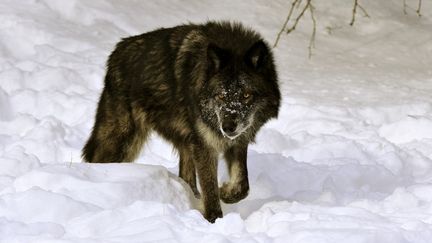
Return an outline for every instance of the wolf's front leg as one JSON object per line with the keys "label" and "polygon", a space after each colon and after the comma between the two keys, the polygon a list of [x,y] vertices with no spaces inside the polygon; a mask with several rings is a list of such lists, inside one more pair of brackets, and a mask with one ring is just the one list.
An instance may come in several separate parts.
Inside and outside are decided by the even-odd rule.
{"label": "wolf's front leg", "polygon": [[226,160],[229,172],[230,177],[230,181],[223,184],[220,190],[220,198],[226,203],[235,203],[243,199],[248,195],[249,189],[248,177],[247,166],[247,145],[242,146],[238,145],[230,148],[226,151],[224,155]]}
{"label": "wolf's front leg", "polygon": [[222,212],[220,204],[217,177],[217,154],[216,154],[205,146],[196,146],[194,149],[194,158],[195,165],[197,172],[199,181],[201,188],[201,197],[203,202],[204,210],[204,217],[210,222],[215,222],[216,218],[222,217]]}
{"label": "wolf's front leg", "polygon": [[194,194],[196,198],[200,198],[200,194],[197,188],[196,179],[196,171],[194,162],[193,151],[189,146],[182,146],[178,148],[180,156],[179,167],[179,175],[184,181],[188,183]]}

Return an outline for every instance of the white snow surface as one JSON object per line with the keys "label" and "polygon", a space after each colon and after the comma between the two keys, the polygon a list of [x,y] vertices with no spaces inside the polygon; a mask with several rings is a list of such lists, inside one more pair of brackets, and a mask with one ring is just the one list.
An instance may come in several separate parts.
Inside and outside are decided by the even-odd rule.
{"label": "white snow surface", "polygon": [[[423,0],[422,17],[416,17],[417,0],[408,1],[407,15],[403,14],[402,1],[395,0],[381,1],[365,0],[360,2],[371,17],[366,19],[359,10],[355,25],[349,26],[353,1],[340,0],[314,1],[317,24],[316,46],[312,58],[308,58],[308,48],[312,25],[307,11],[295,32],[283,36],[278,46],[274,49],[283,97],[279,118],[270,122],[259,132],[256,143],[249,148],[248,163],[251,190],[249,196],[237,204],[223,205],[224,217],[211,224],[203,218],[188,186],[177,176],[178,158],[171,146],[156,135],[152,137],[135,164],[89,164],[81,162],[80,152],[91,130],[105,71],[105,61],[116,43],[123,37],[189,22],[199,23],[208,20],[237,20],[258,30],[272,45],[291,4],[288,0],[207,1],[67,0],[0,0],[0,242],[110,243],[135,242],[261,242],[316,243],[432,243],[432,30],[432,2]],[[228,179],[222,160],[219,172],[220,182]]]}

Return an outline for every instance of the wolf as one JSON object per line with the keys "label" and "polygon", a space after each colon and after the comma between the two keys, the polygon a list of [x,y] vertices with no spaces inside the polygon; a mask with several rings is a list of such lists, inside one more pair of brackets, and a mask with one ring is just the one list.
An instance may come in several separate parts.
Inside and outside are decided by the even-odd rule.
{"label": "wolf", "polygon": [[[220,200],[226,203],[234,203],[246,197],[249,191],[247,164],[247,149],[249,144],[253,142],[258,130],[270,119],[277,117],[280,104],[280,91],[272,52],[269,46],[257,32],[245,27],[240,23],[210,21],[202,24],[189,24],[168,28],[163,28],[139,35],[122,39],[108,58],[104,87],[99,101],[93,129],[91,135],[83,149],[83,159],[90,163],[131,162],[136,158],[148,136],[150,131],[155,131],[165,139],[173,144],[179,154],[179,175],[191,188],[197,197],[201,197],[204,208],[203,215],[208,221],[213,222],[222,215]],[[224,156],[228,169],[230,179],[219,188],[217,177],[217,164],[220,153]],[[201,192],[197,189],[197,175]]]}

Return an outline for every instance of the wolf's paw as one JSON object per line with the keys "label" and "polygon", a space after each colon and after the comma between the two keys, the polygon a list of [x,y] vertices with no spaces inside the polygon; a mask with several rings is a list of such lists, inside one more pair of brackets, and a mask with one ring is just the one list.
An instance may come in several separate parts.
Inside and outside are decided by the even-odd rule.
{"label": "wolf's paw", "polygon": [[211,223],[214,223],[217,218],[222,218],[223,216],[222,210],[219,208],[220,209],[210,210],[209,210],[204,213],[204,217]]}
{"label": "wolf's paw", "polygon": [[243,199],[248,195],[249,191],[249,187],[248,183],[237,183],[239,184],[224,183],[220,189],[219,188],[220,196],[221,200],[226,203],[232,204],[237,202]]}

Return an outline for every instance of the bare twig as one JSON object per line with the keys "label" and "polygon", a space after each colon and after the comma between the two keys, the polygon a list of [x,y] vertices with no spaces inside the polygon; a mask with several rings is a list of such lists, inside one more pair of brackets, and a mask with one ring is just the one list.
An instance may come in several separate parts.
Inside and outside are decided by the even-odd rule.
{"label": "bare twig", "polygon": [[350,23],[351,27],[354,23],[355,21],[356,12],[358,4],[358,0],[355,0],[354,5],[352,12],[352,18]]}
{"label": "bare twig", "polygon": [[301,18],[303,17],[305,12],[309,9],[311,18],[313,25],[313,27],[311,36],[308,49],[309,49],[309,58],[311,58],[312,54],[312,49],[315,48],[316,25],[316,21],[314,13],[314,8],[312,4],[312,0],[307,0],[305,5],[303,7],[300,12],[295,19],[293,24],[289,27],[288,26],[289,22],[293,16],[294,8],[299,8],[301,4],[302,0],[293,0],[289,11],[286,19],[280,31],[277,36],[276,40],[273,46],[274,47],[276,47],[280,39],[281,35],[284,31],[288,34],[295,30]]}
{"label": "bare twig", "polygon": [[418,7],[416,11],[417,14],[420,18],[422,16],[421,13],[422,0],[419,0],[418,3]]}
{"label": "bare twig", "polygon": [[313,0],[307,0],[307,3],[306,4],[299,15],[297,17],[295,20],[294,24],[288,29],[286,31],[287,35],[288,34],[296,29],[297,25],[299,21],[303,16],[306,10],[311,6],[311,1]]}
{"label": "bare twig", "polygon": [[316,20],[314,14],[314,8],[312,4],[311,3],[309,7],[310,13],[310,15],[313,23],[313,27],[312,34],[310,39],[309,48],[309,60],[312,56],[312,49],[315,48],[315,44],[316,28]]}
{"label": "bare twig", "polygon": [[408,8],[413,9],[411,10],[415,10],[415,11],[418,16],[418,17],[422,17],[421,11],[422,5],[422,0],[418,0],[418,2],[417,9],[415,9],[409,6],[406,2],[406,0],[403,0],[403,11],[406,16],[408,14],[407,9]]}
{"label": "bare twig", "polygon": [[354,6],[352,12],[352,18],[350,24],[352,27],[353,25],[354,24],[357,11],[357,7],[361,9],[364,14],[365,17],[370,17],[366,10],[359,4],[358,0],[354,0]]}
{"label": "bare twig", "polygon": [[360,5],[357,6],[362,10],[362,11],[364,15],[364,17],[370,18],[370,16],[364,8]]}
{"label": "bare twig", "polygon": [[[315,9],[312,3],[312,0],[291,0],[292,2],[287,16],[283,25],[278,34],[273,47],[274,48],[276,47],[280,39],[283,32],[285,32],[288,34],[295,30],[300,20],[304,15],[305,11],[309,9],[312,22],[313,26],[308,48],[309,52],[309,59],[312,55],[312,51],[315,47],[316,32],[316,28],[317,22],[315,16]],[[359,9],[363,12],[364,17],[370,18],[370,16],[366,10],[359,2],[361,0],[353,0],[354,3],[352,11],[352,16],[351,20],[349,24],[352,26],[354,25]],[[415,11],[419,18],[421,16],[422,0],[418,0],[418,4],[416,9],[407,4],[407,0],[403,0],[403,12],[406,16],[410,10]],[[333,29],[332,27],[325,27],[329,34],[331,34]],[[300,14],[296,15],[295,16],[294,9],[299,9],[295,12]]]}
{"label": "bare twig", "polygon": [[285,30],[290,19],[292,15],[294,8],[297,3],[301,2],[301,0],[294,0],[292,4],[286,19],[280,31],[277,36],[275,43],[274,43],[273,47],[276,47],[279,41],[281,35],[284,31]]}

